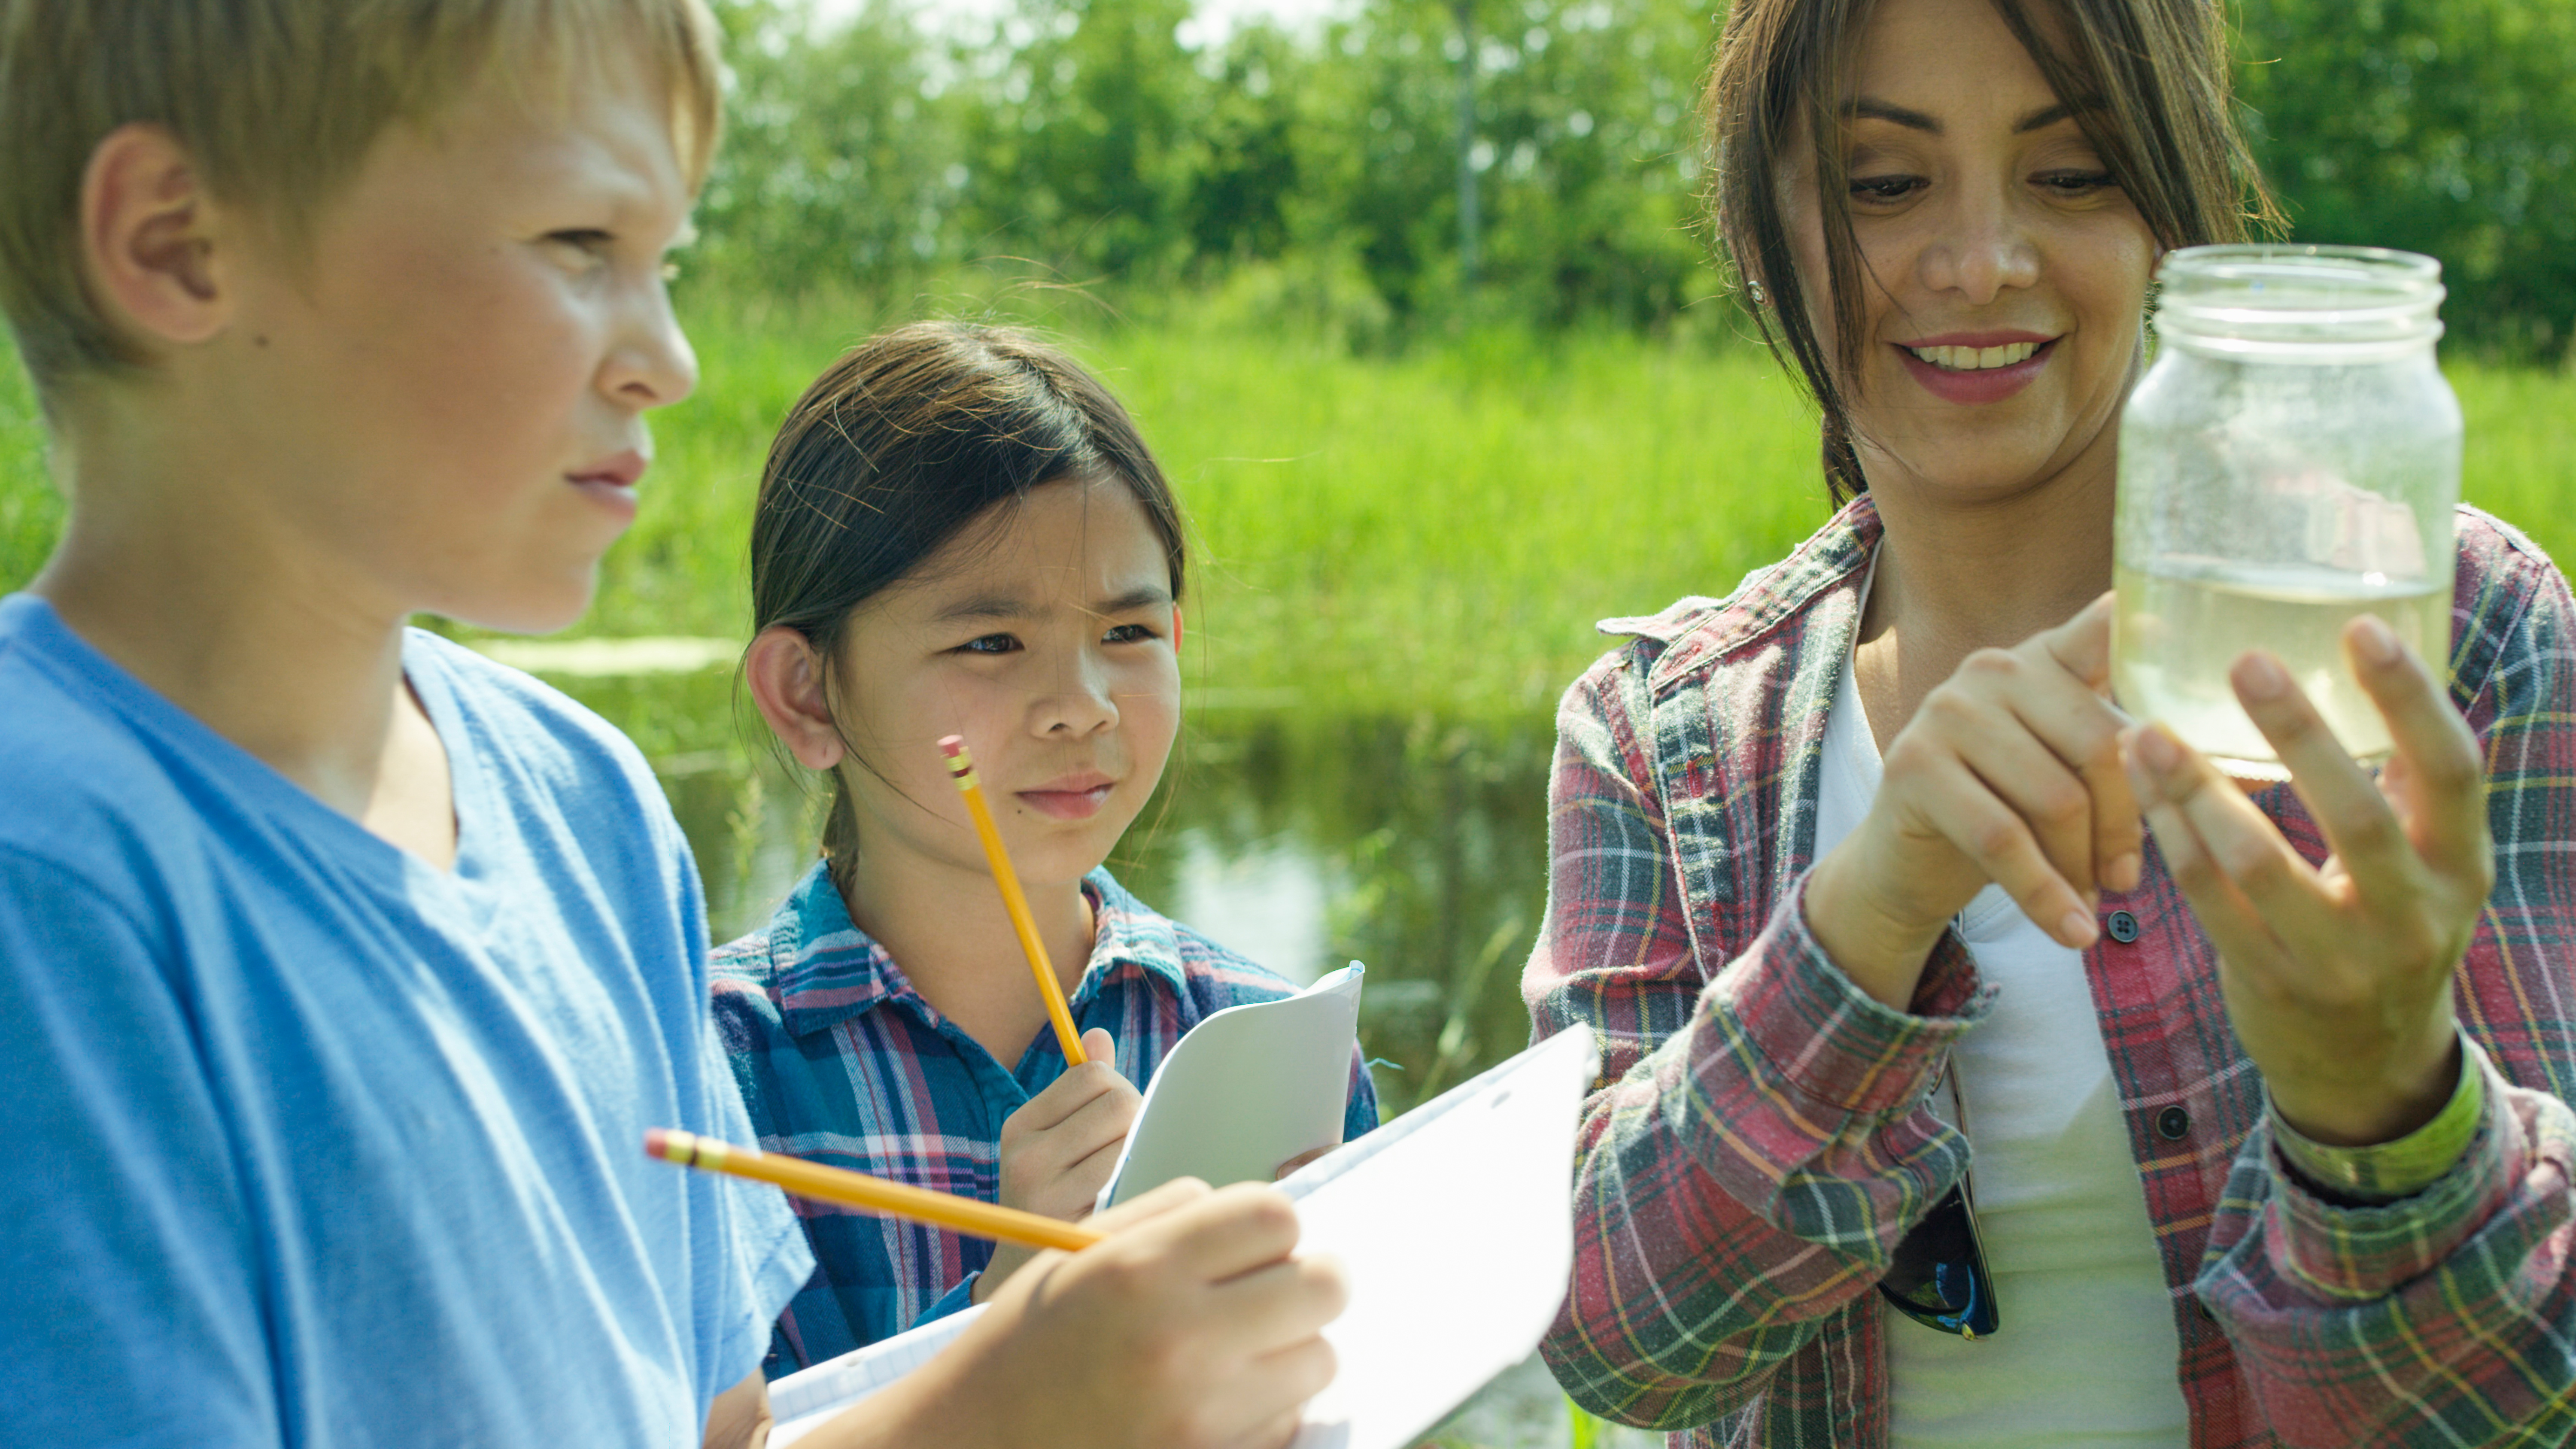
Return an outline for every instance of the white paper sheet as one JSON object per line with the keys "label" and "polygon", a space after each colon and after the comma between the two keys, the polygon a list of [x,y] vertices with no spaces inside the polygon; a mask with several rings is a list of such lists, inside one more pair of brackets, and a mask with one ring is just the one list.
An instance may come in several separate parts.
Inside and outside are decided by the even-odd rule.
{"label": "white paper sheet", "polygon": [[[1344,1315],[1324,1331],[1341,1364],[1334,1383],[1312,1402],[1293,1449],[1403,1449],[1500,1372],[1527,1357],[1563,1302],[1572,1256],[1570,1181],[1579,1108],[1599,1065],[1589,1034],[1563,1033],[1317,1162],[1280,1185],[1299,1204],[1303,1252],[1338,1255],[1350,1273],[1353,1299]],[[779,1426],[770,1442],[782,1447],[927,1359],[983,1310],[977,1308],[777,1381],[770,1389]]]}
{"label": "white paper sheet", "polygon": [[1292,997],[1226,1008],[1206,1018],[1180,1038],[1149,1082],[1139,1114],[1097,1205],[1105,1210],[1180,1177],[1198,1177],[1216,1186],[1272,1179],[1281,1163],[1340,1139],[1348,1093],[1364,968],[1356,961]]}

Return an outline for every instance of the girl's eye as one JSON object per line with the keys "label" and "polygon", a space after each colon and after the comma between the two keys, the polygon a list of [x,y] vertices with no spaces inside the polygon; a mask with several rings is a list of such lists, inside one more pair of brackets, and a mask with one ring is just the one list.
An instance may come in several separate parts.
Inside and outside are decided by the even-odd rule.
{"label": "girl's eye", "polygon": [[1892,202],[1900,200],[1926,184],[1923,178],[1912,176],[1883,176],[1851,179],[1848,192],[1854,197],[1877,202]]}
{"label": "girl's eye", "polygon": [[1103,637],[1103,643],[1114,644],[1146,642],[1160,637],[1159,632],[1150,626],[1141,624],[1129,624],[1113,627]]}
{"label": "girl's eye", "polygon": [[1006,633],[995,633],[977,637],[958,647],[954,652],[973,654],[1000,655],[1016,651],[1022,647],[1016,637]]}
{"label": "girl's eye", "polygon": [[2056,172],[2043,175],[2036,179],[2043,188],[2068,196],[2087,196],[2102,190],[2119,188],[2117,179],[2107,171],[2089,172]]}

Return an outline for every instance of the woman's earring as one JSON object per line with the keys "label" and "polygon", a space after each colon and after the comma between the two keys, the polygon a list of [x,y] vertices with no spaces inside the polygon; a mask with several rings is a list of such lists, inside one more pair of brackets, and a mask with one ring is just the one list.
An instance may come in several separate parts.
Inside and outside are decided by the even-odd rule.
{"label": "woman's earring", "polygon": [[1758,280],[1748,280],[1746,284],[1746,293],[1756,307],[1768,307],[1769,298],[1766,290]]}

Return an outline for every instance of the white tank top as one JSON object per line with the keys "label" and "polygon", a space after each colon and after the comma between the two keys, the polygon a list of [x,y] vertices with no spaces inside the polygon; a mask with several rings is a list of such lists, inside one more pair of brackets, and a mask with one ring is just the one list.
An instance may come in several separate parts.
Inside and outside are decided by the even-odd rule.
{"label": "white tank top", "polygon": [[[1962,914],[1963,936],[1985,980],[2000,988],[1991,1016],[1955,1046],[1951,1060],[1973,1154],[1972,1190],[2001,1320],[1996,1335],[1974,1342],[1923,1327],[1879,1301],[1890,1353],[1893,1449],[2082,1449],[2086,1446],[2187,1446],[2189,1413],[2179,1385],[2179,1340],[2174,1312],[2080,954],[2047,938],[1997,886],[1989,885]],[[1815,853],[1820,857],[1860,823],[1880,783],[1882,765],[1846,658],[1824,738]]]}

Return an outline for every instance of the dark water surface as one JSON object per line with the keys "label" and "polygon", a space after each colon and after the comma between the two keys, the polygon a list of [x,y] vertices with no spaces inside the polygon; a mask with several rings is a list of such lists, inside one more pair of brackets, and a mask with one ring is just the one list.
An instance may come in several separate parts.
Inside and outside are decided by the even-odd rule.
{"label": "dark water surface", "polygon": [[[1546,898],[1545,796],[1553,726],[1545,715],[1477,720],[1318,712],[1285,690],[1252,699],[1216,697],[1191,709],[1164,784],[1109,862],[1113,872],[1148,903],[1300,983],[1356,958],[1368,965],[1361,1033],[1390,1116],[1526,1046],[1528,1026],[1516,989]],[[556,680],[644,745],[699,859],[718,940],[758,926],[813,857],[820,802],[797,776],[768,757],[765,735],[721,670]]]}

